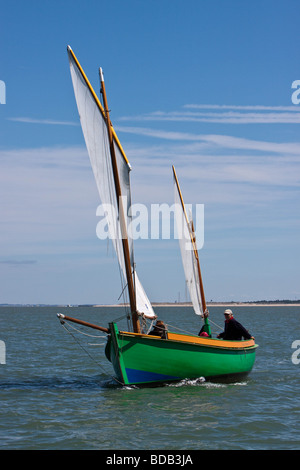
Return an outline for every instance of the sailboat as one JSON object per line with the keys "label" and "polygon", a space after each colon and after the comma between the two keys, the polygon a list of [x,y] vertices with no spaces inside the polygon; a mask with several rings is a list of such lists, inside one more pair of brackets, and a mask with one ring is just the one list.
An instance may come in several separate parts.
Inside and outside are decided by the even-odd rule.
{"label": "sailboat", "polygon": [[74,91],[84,137],[102,204],[106,204],[113,208],[108,219],[109,233],[116,252],[120,269],[125,281],[122,289],[128,291],[129,303],[130,325],[127,331],[120,331],[115,321],[111,321],[107,327],[92,324],[82,320],[61,314],[57,314],[61,322],[70,321],[107,333],[107,342],[104,354],[112,364],[116,380],[123,385],[149,385],[177,381],[184,379],[236,377],[251,372],[255,359],[255,350],[257,346],[253,340],[229,341],[212,338],[205,300],[197,249],[194,238],[192,223],[187,218],[174,166],[175,195],[179,208],[179,217],[186,225],[190,239],[191,249],[182,251],[185,272],[195,312],[203,317],[206,336],[198,336],[190,334],[167,331],[165,336],[149,334],[144,329],[144,322],[148,320],[153,323],[157,317],[137,274],[134,258],[133,241],[129,233],[131,197],[130,186],[130,175],[131,167],[111,122],[105,87],[103,71],[99,68],[103,105],[97,96],[72,49],[69,45],[67,49]]}

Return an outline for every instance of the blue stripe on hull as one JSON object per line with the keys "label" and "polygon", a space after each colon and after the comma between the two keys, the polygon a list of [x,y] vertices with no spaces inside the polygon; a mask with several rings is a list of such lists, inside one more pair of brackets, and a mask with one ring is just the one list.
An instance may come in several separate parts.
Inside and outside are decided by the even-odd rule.
{"label": "blue stripe on hull", "polygon": [[127,377],[129,382],[133,384],[135,383],[154,382],[170,380],[176,380],[181,378],[179,377],[162,374],[151,372],[143,371],[134,369],[126,368]]}

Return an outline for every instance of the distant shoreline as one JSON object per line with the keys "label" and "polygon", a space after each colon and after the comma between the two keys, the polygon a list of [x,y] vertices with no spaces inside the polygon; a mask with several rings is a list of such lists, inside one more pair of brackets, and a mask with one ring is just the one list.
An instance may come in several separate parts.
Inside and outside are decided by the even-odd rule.
{"label": "distant shoreline", "polygon": [[[278,306],[300,306],[300,300],[298,301],[265,301],[243,302],[207,302],[207,307],[240,307],[255,306],[253,307],[260,306],[273,306],[271,307]],[[150,304],[154,307],[192,307],[192,302],[153,302]],[[96,307],[123,307],[124,305],[128,306],[129,304],[100,305],[90,305]]]}
{"label": "distant shoreline", "polygon": [[[207,305],[209,307],[224,307],[231,306],[236,307],[259,306],[298,306],[300,307],[300,302],[283,303],[279,302],[225,302],[208,302]],[[192,306],[192,304],[190,303],[159,303],[153,304],[153,306]]]}
{"label": "distant shoreline", "polygon": [[[285,303],[277,302],[222,302],[208,302],[206,307],[242,307],[255,306],[253,307],[260,306],[272,306],[270,307],[279,306],[283,307],[288,306],[300,306],[300,302],[287,302]],[[154,302],[151,304],[154,308],[157,307],[192,307],[192,303],[184,302],[180,303],[180,302]],[[125,304],[117,304],[115,305],[94,305],[94,307],[121,307]]]}
{"label": "distant shoreline", "polygon": [[[300,300],[295,301],[270,301],[236,302],[207,302],[207,307],[256,307],[260,306],[269,307],[279,307],[300,306]],[[97,307],[114,308],[128,306],[128,304],[62,304],[0,304],[0,308],[3,307],[59,307],[63,308],[88,307],[86,308]],[[192,302],[154,302],[150,304],[154,307],[192,307]]]}

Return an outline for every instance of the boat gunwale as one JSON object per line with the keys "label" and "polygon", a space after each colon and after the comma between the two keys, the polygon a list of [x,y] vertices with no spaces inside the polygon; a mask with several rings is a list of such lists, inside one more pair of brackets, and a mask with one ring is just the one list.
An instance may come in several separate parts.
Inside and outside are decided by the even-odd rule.
{"label": "boat gunwale", "polygon": [[123,331],[119,331],[119,335],[124,336],[134,337],[144,339],[152,339],[167,342],[172,342],[184,344],[190,344],[202,346],[210,348],[215,348],[229,350],[246,350],[256,349],[258,346],[254,340],[225,340],[214,338],[201,337],[192,335],[174,333],[172,332],[168,332],[168,339],[162,339],[161,337],[153,335],[148,335],[144,333],[138,333]]}

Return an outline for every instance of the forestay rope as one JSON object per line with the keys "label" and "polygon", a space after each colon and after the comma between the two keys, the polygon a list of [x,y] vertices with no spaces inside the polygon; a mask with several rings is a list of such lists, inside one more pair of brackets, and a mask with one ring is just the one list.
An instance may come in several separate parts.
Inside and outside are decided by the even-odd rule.
{"label": "forestay rope", "polygon": [[[106,370],[104,368],[90,353],[82,344],[78,339],[67,327],[67,325],[78,333],[93,338],[105,338],[105,336],[96,335],[92,335],[84,332],[78,329],[64,320],[63,321],[61,320],[60,322],[62,326],[70,335],[74,340],[81,348],[90,358],[95,364],[100,367],[105,374],[106,375],[108,375]],[[124,385],[117,378],[111,375],[110,376],[111,378],[119,384]],[[88,344],[94,346],[96,345],[101,346],[99,345],[104,345],[107,343],[99,343],[95,344]]]}

